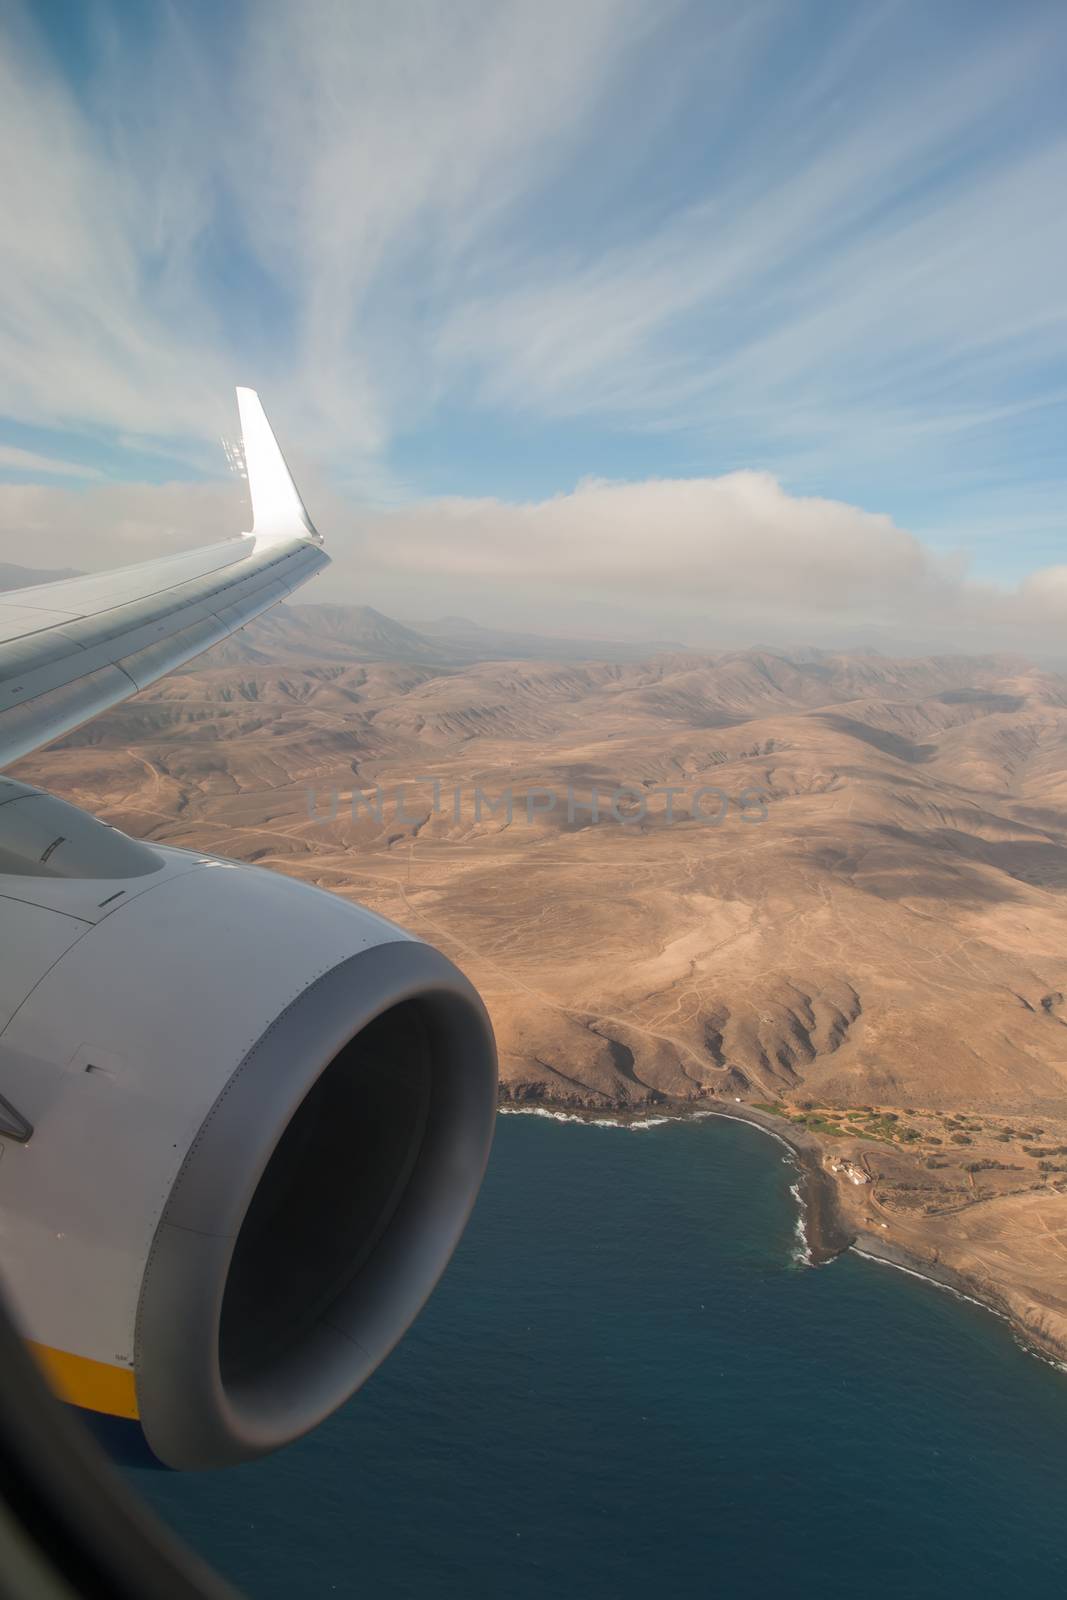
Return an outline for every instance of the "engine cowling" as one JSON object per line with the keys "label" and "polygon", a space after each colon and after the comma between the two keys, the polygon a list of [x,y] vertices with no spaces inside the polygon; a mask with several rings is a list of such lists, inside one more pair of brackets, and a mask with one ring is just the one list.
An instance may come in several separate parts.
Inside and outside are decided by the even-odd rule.
{"label": "engine cowling", "polygon": [[5,1278],[24,1331],[62,1397],[84,1409],[125,1455],[131,1436],[169,1468],[213,1467],[258,1457],[307,1432],[351,1395],[398,1341],[429,1295],[465,1227],[488,1157],[495,1113],[497,1063],[490,1025],[476,991],[442,954],[365,908],[266,870],[134,841],[55,798],[0,779],[0,1126],[0,1234]]}

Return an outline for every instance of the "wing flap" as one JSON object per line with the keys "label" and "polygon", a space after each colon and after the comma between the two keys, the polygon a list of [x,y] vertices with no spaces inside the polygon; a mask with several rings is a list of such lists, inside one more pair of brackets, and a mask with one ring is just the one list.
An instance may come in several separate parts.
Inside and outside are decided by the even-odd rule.
{"label": "wing flap", "polygon": [[4,602],[0,604],[0,641],[20,639],[31,633],[59,626],[77,616],[76,612],[34,610]]}
{"label": "wing flap", "polygon": [[209,649],[233,631],[218,617],[196,623],[121,659],[117,664],[140,690],[147,687],[164,675]]}

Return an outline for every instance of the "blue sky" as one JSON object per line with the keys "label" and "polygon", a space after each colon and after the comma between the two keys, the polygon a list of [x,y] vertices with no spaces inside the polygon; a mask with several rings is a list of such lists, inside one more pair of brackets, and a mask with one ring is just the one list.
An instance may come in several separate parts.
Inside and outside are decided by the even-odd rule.
{"label": "blue sky", "polygon": [[[746,472],[771,475],[789,503],[815,496],[874,513],[920,543],[923,562],[1009,586],[1061,561],[1067,533],[1067,114],[1063,102],[1067,23],[1060,2],[734,3],[615,0],[510,4],[139,4],[51,0],[10,15],[0,88],[0,135],[12,166],[8,235],[0,245],[0,484],[10,488],[0,554],[11,558],[18,516],[31,516],[40,557],[71,559],[57,528],[84,510],[87,560],[114,553],[99,507],[127,504],[127,543],[174,542],[181,484],[201,509],[226,482],[218,434],[233,432],[232,383],[254,383],[319,500],[346,528],[449,501],[498,506],[503,538],[518,509],[544,505],[588,482],[692,484]],[[411,565],[391,569],[379,550],[370,597],[404,602]],[[467,557],[444,574],[449,600],[461,600],[474,568]],[[165,489],[166,515],[153,512],[150,488]],[[648,626],[676,616],[666,599]]]}

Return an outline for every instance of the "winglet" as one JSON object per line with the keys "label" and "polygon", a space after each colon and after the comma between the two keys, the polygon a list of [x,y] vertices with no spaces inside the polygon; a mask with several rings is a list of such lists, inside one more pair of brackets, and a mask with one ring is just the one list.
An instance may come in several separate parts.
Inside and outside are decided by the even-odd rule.
{"label": "winglet", "polygon": [[321,546],[323,539],[312,523],[293,480],[257,393],[250,388],[238,387],[236,391],[243,435],[244,451],[253,515],[253,534],[258,544],[270,544],[301,536]]}

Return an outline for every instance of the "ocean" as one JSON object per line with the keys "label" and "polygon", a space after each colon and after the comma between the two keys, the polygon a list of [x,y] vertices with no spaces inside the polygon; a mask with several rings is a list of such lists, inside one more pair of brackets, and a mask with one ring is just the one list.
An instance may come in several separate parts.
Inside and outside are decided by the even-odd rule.
{"label": "ocean", "polygon": [[579,1597],[583,1600],[764,1597],[1033,1597],[1067,1594],[1067,1376],[1018,1347],[1006,1323],[929,1283],[850,1253],[819,1269],[802,1265],[792,1164],[779,1144],[747,1125],[716,1119],[623,1129],[511,1114],[500,1118],[491,1167],[471,1225],[449,1271],[414,1329],[354,1401],[311,1437],[253,1466],[203,1475],[129,1474],[156,1510],[254,1600],[313,1597]]}

